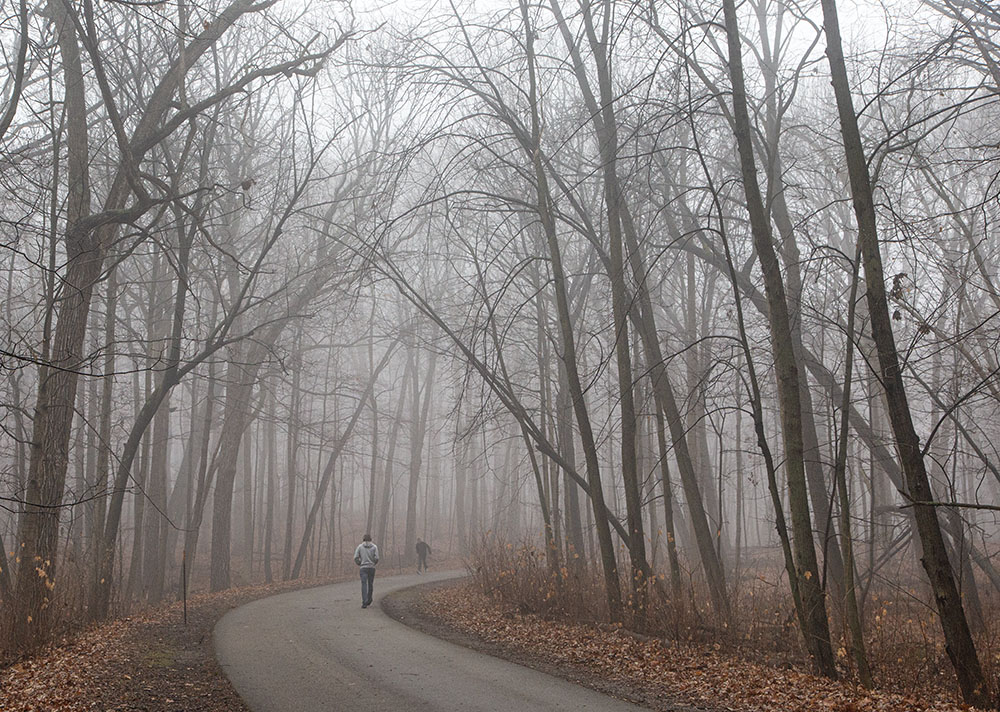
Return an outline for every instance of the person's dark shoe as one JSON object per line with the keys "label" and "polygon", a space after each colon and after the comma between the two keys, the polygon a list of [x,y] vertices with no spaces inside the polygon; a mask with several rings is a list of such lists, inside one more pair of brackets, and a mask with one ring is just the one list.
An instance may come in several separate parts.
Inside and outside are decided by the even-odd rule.
{"label": "person's dark shoe", "polygon": [[367,608],[369,604],[365,603],[361,605],[363,609]]}

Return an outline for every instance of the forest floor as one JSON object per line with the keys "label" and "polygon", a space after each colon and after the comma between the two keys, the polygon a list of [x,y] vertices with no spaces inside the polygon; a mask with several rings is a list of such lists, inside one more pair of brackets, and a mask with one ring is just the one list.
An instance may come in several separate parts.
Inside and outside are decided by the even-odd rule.
{"label": "forest floor", "polygon": [[[611,626],[593,626],[556,621],[503,609],[468,582],[414,590],[384,601],[387,612],[428,633],[571,680],[660,711],[688,710],[781,712],[901,712],[920,711],[953,712],[970,709],[935,690],[914,697],[866,691],[846,683],[836,683],[794,669],[749,659],[747,653],[725,652],[711,646],[672,642],[638,636]],[[201,594],[188,600],[188,625],[183,624],[181,603],[168,604],[84,630],[43,650],[35,656],[0,669],[0,710],[7,712],[60,712],[94,710],[105,712],[249,712],[216,662],[211,638],[214,625],[230,609],[269,595],[354,578],[347,576],[245,587],[213,594]]]}
{"label": "forest floor", "polygon": [[[149,608],[132,615],[85,628],[52,644],[32,656],[0,668],[0,712],[249,712],[216,661],[211,635],[217,621],[230,610],[258,599],[281,593],[356,579],[354,571],[337,576],[239,587],[216,593],[202,593],[188,598],[187,623],[183,620],[183,602],[176,602]],[[459,559],[434,561],[437,568],[462,568]],[[390,564],[383,577],[403,572]]]}
{"label": "forest floor", "polygon": [[867,690],[845,682],[836,682],[784,665],[753,658],[752,651],[723,651],[717,646],[670,641],[636,635],[620,628],[569,623],[507,610],[484,594],[471,582],[438,586],[405,603],[387,601],[385,607],[391,616],[400,617],[394,607],[406,606],[408,624],[469,647],[553,674],[656,710],[674,712],[696,710],[752,712],[954,712],[971,709],[953,697],[931,688],[914,696]]}
{"label": "forest floor", "polygon": [[187,625],[183,621],[182,602],[151,608],[132,616],[93,626],[46,648],[35,655],[0,670],[0,709],[4,712],[71,712],[90,710],[110,712],[249,712],[216,662],[212,642],[212,628],[227,611],[251,601],[279,593],[346,580],[345,576],[242,587],[212,594],[201,594],[188,599]]}

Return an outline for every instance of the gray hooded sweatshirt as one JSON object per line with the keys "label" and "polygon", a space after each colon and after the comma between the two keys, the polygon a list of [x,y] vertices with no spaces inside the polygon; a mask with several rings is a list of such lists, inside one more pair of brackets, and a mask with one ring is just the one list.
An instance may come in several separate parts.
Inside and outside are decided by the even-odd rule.
{"label": "gray hooded sweatshirt", "polygon": [[357,548],[354,557],[355,563],[362,568],[374,568],[377,564],[379,560],[378,547],[373,543],[369,541],[361,543]]}

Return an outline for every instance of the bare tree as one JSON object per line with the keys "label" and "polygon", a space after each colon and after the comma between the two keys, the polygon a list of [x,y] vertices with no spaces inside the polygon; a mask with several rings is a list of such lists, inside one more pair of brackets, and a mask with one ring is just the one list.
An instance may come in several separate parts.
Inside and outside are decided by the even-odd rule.
{"label": "bare tree", "polygon": [[865,272],[867,303],[887,405],[906,486],[902,493],[915,504],[914,515],[922,549],[921,562],[930,580],[947,644],[946,648],[957,674],[963,697],[971,704],[983,706],[995,705],[996,700],[991,700],[945,546],[935,506],[928,504],[934,500],[924,462],[924,454],[913,424],[895,342],[885,286],[885,278],[877,231],[876,210],[867,162],[855,111],[842,50],[837,6],[834,0],[822,0],[828,52],[858,230],[858,241]]}

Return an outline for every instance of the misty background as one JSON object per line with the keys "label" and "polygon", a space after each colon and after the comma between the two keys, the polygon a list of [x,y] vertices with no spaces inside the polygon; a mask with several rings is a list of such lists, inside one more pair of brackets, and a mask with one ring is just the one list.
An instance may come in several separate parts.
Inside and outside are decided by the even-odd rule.
{"label": "misty background", "polygon": [[925,665],[951,664],[966,701],[982,703],[996,683],[1000,486],[997,250],[1000,11],[984,0],[852,4],[836,4],[716,0],[385,4],[337,2],[5,0],[0,18],[3,113],[0,117],[0,590],[7,650],[28,650],[67,628],[201,590],[349,572],[360,535],[371,532],[388,568],[413,567],[418,536],[442,559],[465,559],[478,572],[538,577],[541,601],[587,595],[589,615],[643,629],[721,622],[716,633],[791,645],[822,674],[855,676],[864,685],[893,676],[895,636],[925,640]]}

